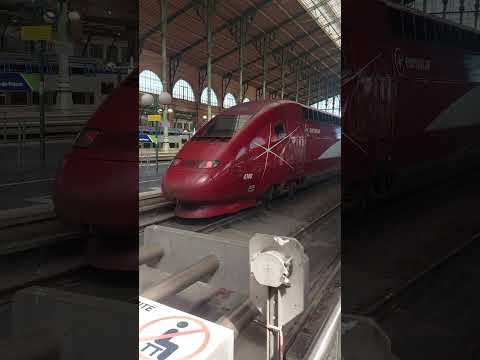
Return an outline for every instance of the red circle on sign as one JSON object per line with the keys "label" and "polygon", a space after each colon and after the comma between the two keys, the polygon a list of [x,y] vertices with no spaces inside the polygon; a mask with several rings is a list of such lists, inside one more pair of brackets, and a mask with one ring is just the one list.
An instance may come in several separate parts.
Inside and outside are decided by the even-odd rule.
{"label": "red circle on sign", "polygon": [[[205,337],[202,343],[199,348],[195,350],[191,353],[177,360],[187,360],[192,358],[197,355],[205,349],[208,344],[210,336],[209,329],[200,321],[194,318],[187,317],[183,316],[170,316],[153,320],[143,325],[139,330],[139,341],[147,341],[160,339],[164,337],[170,337],[183,336],[195,333],[204,333]],[[165,320],[170,320],[173,319],[177,319],[188,320],[200,326],[201,330],[188,331],[184,331],[171,334],[167,336],[163,335],[154,336],[146,338],[141,338],[140,336],[143,330],[144,330],[152,325]],[[148,360],[144,355],[140,354],[139,353],[140,359]]]}

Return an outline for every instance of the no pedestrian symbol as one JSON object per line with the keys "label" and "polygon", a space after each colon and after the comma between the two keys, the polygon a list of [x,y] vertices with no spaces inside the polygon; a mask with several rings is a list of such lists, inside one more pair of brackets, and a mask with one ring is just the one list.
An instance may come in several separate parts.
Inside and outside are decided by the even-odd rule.
{"label": "no pedestrian symbol", "polygon": [[162,360],[185,360],[192,359],[203,351],[208,345],[210,338],[210,332],[206,325],[201,321],[194,318],[183,316],[169,316],[150,321],[139,328],[139,358],[145,360],[149,359]]}

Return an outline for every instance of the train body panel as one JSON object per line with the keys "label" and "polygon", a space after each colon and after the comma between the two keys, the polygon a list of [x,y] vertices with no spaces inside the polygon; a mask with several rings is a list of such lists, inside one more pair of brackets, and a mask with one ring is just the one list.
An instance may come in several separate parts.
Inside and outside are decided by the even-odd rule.
{"label": "train body panel", "polygon": [[180,151],[164,175],[162,182],[162,189],[166,197],[177,201],[176,215],[187,218],[211,217],[236,212],[244,208],[253,206],[269,189],[289,186],[298,183],[305,178],[339,166],[340,156],[340,126],[339,119],[289,101],[272,101],[268,102],[252,102],[239,105],[222,112],[200,129],[197,133]]}
{"label": "train body panel", "polygon": [[93,227],[104,234],[124,236],[138,232],[138,107],[136,101],[138,97],[138,73],[134,71],[97,110],[76,139],[73,147],[65,157],[63,164],[57,173],[54,192],[54,203],[57,216],[65,222]]}
{"label": "train body panel", "polygon": [[[342,110],[343,114],[344,154],[342,161],[342,181],[345,194],[361,189],[382,198],[395,192],[445,175],[461,164],[471,166],[480,153],[480,106],[480,32],[380,0],[369,0],[362,2],[348,0],[345,8],[355,20],[344,25],[342,50],[343,54]],[[378,21],[366,24],[360,19],[373,14]],[[361,51],[354,44],[363,43]]]}

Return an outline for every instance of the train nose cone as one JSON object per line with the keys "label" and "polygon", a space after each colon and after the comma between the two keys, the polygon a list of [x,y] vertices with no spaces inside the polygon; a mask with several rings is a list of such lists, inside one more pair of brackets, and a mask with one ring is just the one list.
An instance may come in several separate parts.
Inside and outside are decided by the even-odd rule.
{"label": "train nose cone", "polygon": [[212,178],[210,174],[203,172],[186,172],[173,168],[169,168],[163,176],[162,185],[162,190],[166,198],[171,199],[175,199],[187,202],[205,202],[212,198],[212,193],[213,191],[211,182]]}

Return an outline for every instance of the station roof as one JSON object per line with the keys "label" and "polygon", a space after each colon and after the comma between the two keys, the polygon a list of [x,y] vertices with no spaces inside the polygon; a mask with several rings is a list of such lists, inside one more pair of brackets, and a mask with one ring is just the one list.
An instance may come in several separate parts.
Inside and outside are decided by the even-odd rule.
{"label": "station roof", "polygon": [[[286,64],[285,89],[287,98],[295,99],[297,68],[300,75],[300,102],[306,103],[308,95],[308,79],[311,79],[311,104],[339,93],[340,63],[340,0],[216,0],[213,21],[212,72],[221,75],[232,74],[233,78],[238,79],[239,71],[239,43],[235,25],[243,15],[251,18],[247,30],[244,66],[244,81],[250,86],[262,88],[262,65],[259,41],[266,33],[271,40],[267,55],[267,88],[269,93],[279,92],[281,85],[281,55],[283,51]],[[167,54],[171,58],[177,57],[183,61],[200,69],[205,68],[207,61],[206,11],[201,1],[177,0],[168,2]],[[141,47],[161,54],[161,12],[158,0],[140,0],[140,12],[139,35]]]}

